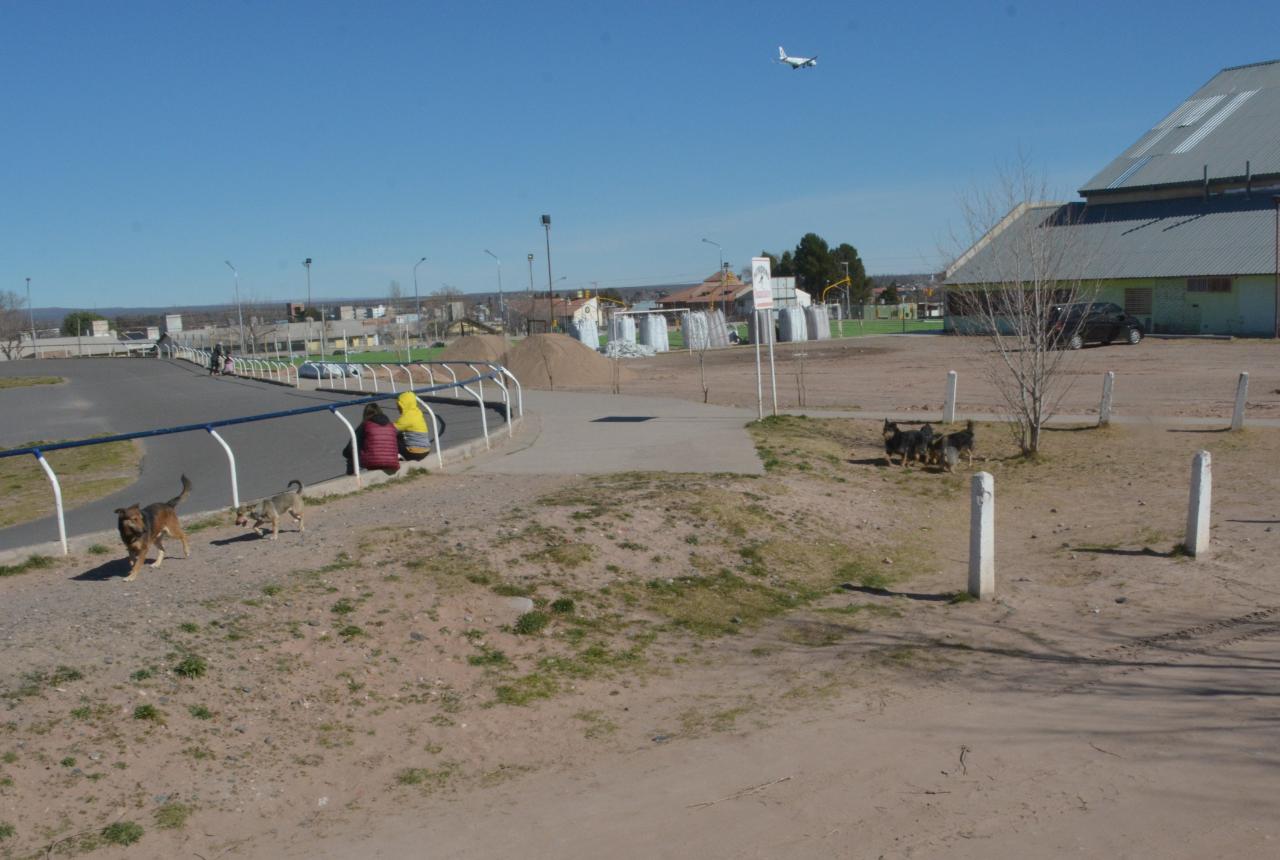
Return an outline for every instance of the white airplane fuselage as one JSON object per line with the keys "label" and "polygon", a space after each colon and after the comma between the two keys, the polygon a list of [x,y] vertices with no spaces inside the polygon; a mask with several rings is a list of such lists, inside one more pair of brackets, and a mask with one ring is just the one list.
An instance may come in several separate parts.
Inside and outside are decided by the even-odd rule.
{"label": "white airplane fuselage", "polygon": [[779,45],[779,61],[788,65],[794,70],[807,67],[815,67],[817,63],[817,57],[809,58],[794,56],[788,56],[783,48]]}

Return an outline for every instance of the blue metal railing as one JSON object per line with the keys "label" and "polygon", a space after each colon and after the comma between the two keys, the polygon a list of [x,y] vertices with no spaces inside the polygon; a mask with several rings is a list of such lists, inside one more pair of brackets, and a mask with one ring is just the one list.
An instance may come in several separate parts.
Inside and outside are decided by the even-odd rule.
{"label": "blue metal railing", "polygon": [[[230,470],[233,506],[240,506],[234,452],[218,432],[219,428],[329,411],[345,425],[350,437],[356,484],[360,486],[359,458],[355,429],[338,409],[386,400],[397,395],[390,393],[349,399],[344,401],[238,417],[84,439],[33,445],[0,450],[0,459],[28,455],[34,456],[44,471],[53,489],[60,541],[64,555],[69,553],[61,488],[56,475],[44,456],[47,452],[200,431],[208,432],[222,447],[227,456]],[[500,385],[505,369],[495,369],[486,374],[478,373],[475,377],[410,390],[431,419],[431,433],[438,466],[443,469],[439,419],[423,397],[452,389],[462,389],[475,397],[481,412],[482,431],[488,448],[489,438],[485,404],[481,395],[469,387],[473,384],[483,385],[484,379],[492,379]],[[509,402],[504,402],[504,418],[511,433],[512,416]]]}

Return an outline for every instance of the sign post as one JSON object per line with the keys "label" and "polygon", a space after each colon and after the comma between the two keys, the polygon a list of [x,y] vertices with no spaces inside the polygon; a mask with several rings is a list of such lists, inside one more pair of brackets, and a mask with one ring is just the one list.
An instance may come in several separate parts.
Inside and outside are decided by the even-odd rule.
{"label": "sign post", "polygon": [[[763,407],[763,393],[760,342],[766,328],[765,321],[768,320],[768,331],[772,332],[771,310],[773,306],[773,297],[771,271],[771,260],[767,257],[753,257],[752,262],[752,287],[753,311],[755,319],[755,345],[757,380],[758,417],[762,420],[764,416]],[[773,369],[772,335],[769,339],[771,374]],[[776,416],[776,379],[775,381],[774,412]]]}

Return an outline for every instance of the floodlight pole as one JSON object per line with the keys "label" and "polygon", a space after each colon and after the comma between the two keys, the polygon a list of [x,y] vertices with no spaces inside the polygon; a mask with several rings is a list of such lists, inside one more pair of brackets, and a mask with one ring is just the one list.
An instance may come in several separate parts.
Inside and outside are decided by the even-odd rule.
{"label": "floodlight pole", "polygon": [[310,272],[312,262],[312,258],[307,257],[302,264],[306,270],[307,294],[307,302],[304,311],[304,316],[307,322],[306,333],[306,341],[303,352],[305,357],[309,350],[309,341],[311,330],[311,319],[309,313],[311,307],[312,299]]}
{"label": "floodlight pole", "polygon": [[548,213],[541,216],[541,222],[544,227],[546,238],[549,308],[548,313],[549,317],[548,322],[548,334],[554,330],[554,294],[552,276],[552,267],[549,240],[549,236],[551,224],[551,217]]}
{"label": "floodlight pole", "polygon": [[534,255],[531,253],[527,253],[527,258],[529,270],[529,290],[530,298],[532,298],[533,284],[533,267]]}
{"label": "floodlight pole", "polygon": [[38,351],[36,345],[36,330],[34,324],[34,318],[30,287],[31,278],[26,276],[26,288],[32,343],[33,358],[39,359]]}

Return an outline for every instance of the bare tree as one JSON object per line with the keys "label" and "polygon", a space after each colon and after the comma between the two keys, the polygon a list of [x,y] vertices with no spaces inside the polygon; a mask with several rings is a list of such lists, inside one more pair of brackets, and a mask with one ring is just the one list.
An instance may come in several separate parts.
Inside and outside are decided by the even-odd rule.
{"label": "bare tree", "polygon": [[1073,352],[1065,348],[1079,332],[1083,315],[1062,314],[1063,305],[1091,300],[1098,286],[1078,274],[1087,270],[1088,250],[1076,226],[1081,214],[1081,205],[1049,203],[1044,179],[1033,172],[1023,155],[1010,165],[1000,169],[992,190],[972,192],[961,200],[965,234],[959,246],[968,248],[948,269],[950,315],[970,328],[962,333],[986,336],[981,353],[985,372],[1001,396],[1022,453],[1027,457],[1040,451],[1042,429],[1070,388]]}
{"label": "bare tree", "polygon": [[23,337],[27,320],[23,312],[26,303],[24,299],[13,291],[2,291],[0,295],[0,351],[9,361],[20,357]]}

